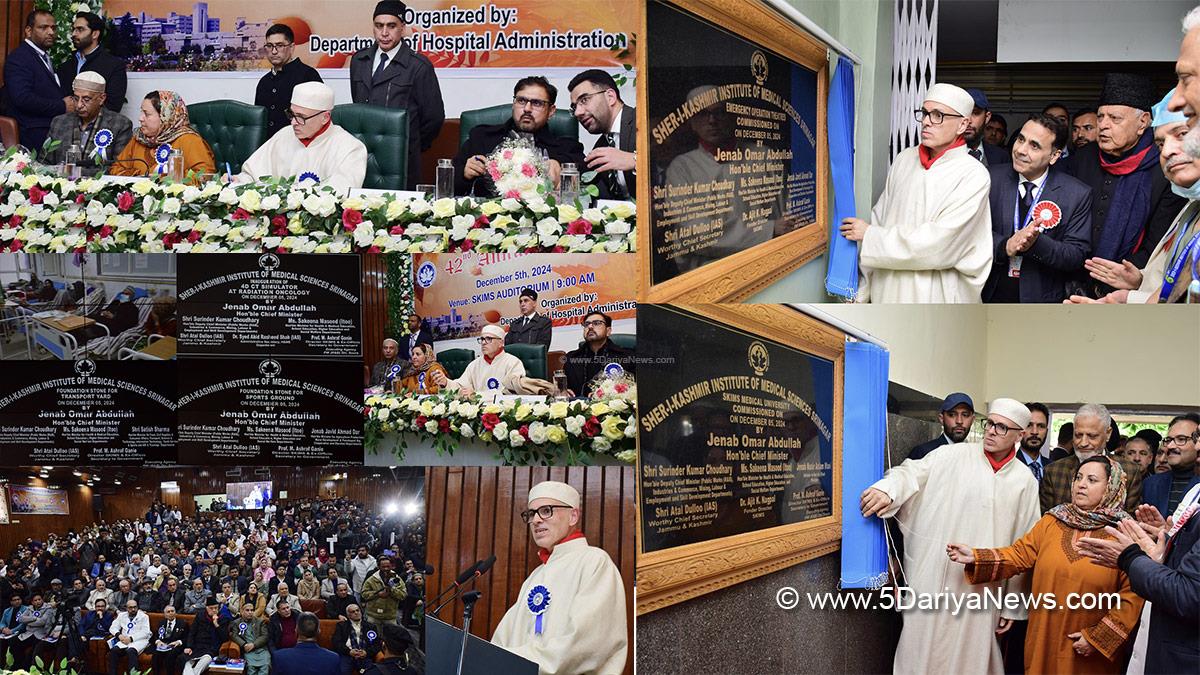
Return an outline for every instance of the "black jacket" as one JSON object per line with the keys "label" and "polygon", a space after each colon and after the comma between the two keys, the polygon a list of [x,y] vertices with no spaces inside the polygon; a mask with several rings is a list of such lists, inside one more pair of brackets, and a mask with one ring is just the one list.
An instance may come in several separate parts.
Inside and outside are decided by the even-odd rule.
{"label": "black jacket", "polygon": [[948,441],[944,433],[932,440],[914,447],[908,454],[907,459],[920,459],[926,456],[933,450],[943,445],[947,445]]}
{"label": "black jacket", "polygon": [[408,142],[409,162],[407,180],[410,188],[420,182],[420,153],[430,147],[445,121],[445,110],[439,83],[432,63],[422,54],[414,52],[406,43],[400,46],[393,60],[388,63],[378,78],[373,77],[378,51],[378,45],[359,50],[351,57],[349,69],[352,101],[356,103],[407,109],[409,121],[409,135]]}
{"label": "black jacket", "polygon": [[1060,303],[1068,297],[1070,291],[1080,291],[1079,274],[1091,250],[1092,191],[1087,185],[1059,171],[1049,170],[1040,193],[1033,191],[1039,200],[1055,203],[1061,211],[1060,223],[1040,233],[1033,246],[1021,256],[1020,278],[1009,278],[1010,259],[1006,251],[1006,243],[1014,235],[1013,224],[1019,198],[1019,176],[1009,165],[990,167],[991,187],[989,196],[993,244],[993,264],[982,294],[983,302]]}
{"label": "black jacket", "polygon": [[[605,199],[631,200],[636,198],[636,171],[624,171],[625,189],[627,194],[621,192],[620,186],[610,172],[598,173],[594,181],[600,191],[599,198]],[[634,107],[625,104],[622,112],[620,132],[617,138],[618,144],[618,149],[628,152],[636,152],[636,111]],[[603,134],[598,139],[592,150],[609,146]],[[585,167],[581,167],[581,172],[589,170]]]}
{"label": "black jacket", "polygon": [[549,318],[539,313],[534,315],[525,326],[525,317],[518,317],[509,325],[509,329],[505,336],[505,344],[543,344],[549,347],[552,333],[552,323]]}
{"label": "black jacket", "polygon": [[[364,617],[362,621],[362,642],[360,647],[366,651],[368,660],[373,661],[375,657],[382,649],[382,640],[377,626],[369,621]],[[351,623],[347,620],[338,623],[332,638],[332,650],[343,656],[351,656],[347,645],[351,632]]]}
{"label": "black jacket", "polygon": [[432,346],[434,341],[431,331],[427,324],[423,322],[417,334],[417,338],[415,342],[411,342],[411,334],[396,339],[401,344],[398,353],[398,358],[411,362],[411,350],[413,345],[418,344],[428,344]]}
{"label": "black jacket", "polygon": [[175,621],[173,631],[166,632],[167,624],[165,617],[160,623],[157,628],[153,631],[151,639],[151,645],[156,644],[156,641],[161,641],[168,644],[178,641],[186,645],[186,641],[189,634],[189,624],[177,615]]}
{"label": "black jacket", "polygon": [[280,68],[279,74],[269,69],[258,82],[254,104],[266,108],[268,116],[267,130],[265,138],[270,139],[277,131],[290,126],[284,112],[289,109],[293,90],[296,85],[307,82],[323,82],[317,70],[303,62],[297,57]]}
{"label": "black jacket", "polygon": [[169,592],[165,587],[160,591],[162,598],[158,611],[162,611],[167,606],[174,606],[177,612],[182,613],[186,606],[186,593],[182,589],[177,587],[174,593]]}
{"label": "black jacket", "polygon": [[610,363],[617,363],[626,371],[632,374],[635,370],[634,352],[621,347],[608,339],[598,352],[593,352],[590,346],[585,343],[577,349],[567,353],[564,362],[564,371],[567,378],[568,386],[576,396],[587,396],[586,385]]}
{"label": "black jacket", "polygon": [[[455,170],[455,194],[459,196],[471,195],[490,197],[496,196],[495,186],[492,180],[486,174],[471,180],[465,179],[464,170],[467,160],[473,156],[480,155],[486,156],[493,152],[505,138],[515,137],[518,132],[511,118],[503,124],[493,125],[480,125],[473,128],[453,161]],[[583,173],[586,169],[582,144],[577,140],[559,137],[553,134],[547,125],[533,134],[535,145],[546,150],[550,159],[563,163],[574,163]]]}
{"label": "black jacket", "polygon": [[[268,622],[269,646],[270,651],[274,652],[276,650],[282,648],[279,642],[282,638],[283,632],[281,615],[277,612],[272,614]],[[293,611],[292,618],[298,622],[299,615]]]}
{"label": "black jacket", "polygon": [[[81,71],[93,71],[104,77],[106,98],[105,107],[114,112],[120,112],[125,102],[127,87],[126,62],[101,46],[86,56]],[[77,65],[76,52],[73,51],[56,70],[60,83],[63,97],[73,95],[73,82],[77,74]]]}
{"label": "black jacket", "polygon": [[17,120],[21,144],[39,153],[47,136],[51,120],[67,111],[60,85],[34,49],[23,39],[14,50],[7,55],[3,69],[5,87],[4,91],[8,114]]}
{"label": "black jacket", "polygon": [[191,625],[184,643],[185,648],[190,648],[193,652],[192,656],[197,656],[201,654],[207,654],[214,657],[218,655],[220,648],[227,636],[226,624],[218,622],[215,627],[206,613],[202,615],[198,615]]}
{"label": "black jacket", "polygon": [[148,613],[157,612],[161,612],[163,605],[163,596],[155,590],[139,592],[137,596],[137,604],[139,609]]}

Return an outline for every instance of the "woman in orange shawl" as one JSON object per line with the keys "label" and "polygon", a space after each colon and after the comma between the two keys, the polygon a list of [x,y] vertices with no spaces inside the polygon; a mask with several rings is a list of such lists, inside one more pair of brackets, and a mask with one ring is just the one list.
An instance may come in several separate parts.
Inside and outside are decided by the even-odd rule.
{"label": "woman in orange shawl", "polygon": [[172,150],[182,150],[185,175],[189,172],[215,174],[215,159],[210,146],[191,126],[186,105],[179,95],[172,91],[160,90],[148,93],[141,104],[140,125],[134,134],[132,141],[127,144],[109,170],[109,174],[124,176],[152,176],[165,172],[165,166]]}
{"label": "woman in orange shawl", "polygon": [[[1008,578],[1032,569],[1032,593],[1044,603],[1030,607],[1024,659],[1025,673],[1118,674],[1121,670],[1120,654],[1139,617],[1143,602],[1131,589],[1129,579],[1119,570],[1098,566],[1080,552],[1077,543],[1081,537],[1112,538],[1103,529],[1131,516],[1121,509],[1126,497],[1126,475],[1119,464],[1102,455],[1081,462],[1072,485],[1072,501],[1050,509],[1025,536],[1006,548],[974,549],[962,544],[949,544],[946,551],[952,560],[964,564],[968,582],[974,584]],[[1119,601],[1107,604],[1097,595],[1119,593]],[[1082,600],[1091,604],[1069,608],[1066,604]],[[1048,607],[1045,594],[1053,594],[1055,607]]]}

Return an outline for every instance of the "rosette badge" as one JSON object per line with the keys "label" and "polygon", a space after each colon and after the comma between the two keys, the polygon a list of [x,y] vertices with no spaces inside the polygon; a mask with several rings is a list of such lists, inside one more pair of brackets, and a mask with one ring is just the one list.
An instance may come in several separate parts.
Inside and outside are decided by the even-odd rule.
{"label": "rosette badge", "polygon": [[93,140],[97,153],[103,156],[108,147],[110,146],[114,138],[113,132],[106,128],[98,131],[95,135]]}
{"label": "rosette badge", "polygon": [[315,184],[320,184],[320,177],[316,173],[309,171],[305,171],[298,176],[297,182],[302,183],[306,181],[310,181]]}
{"label": "rosette badge", "polygon": [[155,151],[155,159],[157,163],[157,171],[161,174],[166,172],[168,163],[172,152],[172,145],[165,143],[157,147]]}
{"label": "rosette badge", "polygon": [[1044,200],[1037,203],[1032,209],[1033,217],[1038,227],[1042,229],[1050,229],[1056,226],[1061,221],[1062,213],[1060,207],[1054,202],[1048,200]]}
{"label": "rosette badge", "polygon": [[549,591],[544,585],[538,585],[531,589],[527,598],[527,605],[530,611],[535,616],[535,634],[542,634],[544,625],[544,615],[549,606],[551,598]]}
{"label": "rosette badge", "polygon": [[605,376],[611,379],[619,378],[625,374],[624,368],[618,363],[613,362],[608,364],[604,367]]}

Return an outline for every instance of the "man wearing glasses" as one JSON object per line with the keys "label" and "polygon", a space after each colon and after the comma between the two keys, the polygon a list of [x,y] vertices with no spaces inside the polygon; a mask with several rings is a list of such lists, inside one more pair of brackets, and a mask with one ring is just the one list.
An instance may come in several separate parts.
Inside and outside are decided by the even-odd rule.
{"label": "man wearing glasses", "polygon": [[[1073,423],[1073,453],[1049,464],[1045,469],[1040,489],[1040,504],[1043,513],[1061,503],[1070,503],[1072,482],[1081,462],[1095,455],[1103,453],[1111,432],[1111,415],[1105,406],[1098,404],[1084,404],[1076,413]],[[1125,458],[1112,457],[1124,470],[1128,481],[1125,510],[1132,515],[1137,507],[1142,503],[1142,472]]]}
{"label": "man wearing glasses", "polygon": [[859,243],[860,284],[857,302],[911,303],[979,303],[992,263],[991,220],[989,202],[990,179],[987,169],[968,153],[964,138],[975,103],[970,94],[957,86],[939,82],[929,88],[921,108],[913,112],[921,127],[921,144],[902,151],[894,160],[883,191],[872,210],[869,221],[854,217],[843,219],[840,230],[846,239]]}
{"label": "man wearing glasses", "polygon": [[102,104],[112,112],[119,113],[124,105],[127,86],[126,62],[101,46],[105,24],[104,19],[94,12],[76,12],[71,28],[71,41],[76,51],[55,70],[65,95],[71,95],[75,78],[82,72],[94,72],[100,75],[105,83],[106,101]]}
{"label": "man wearing glasses", "polygon": [[1200,483],[1200,475],[1196,475],[1197,457],[1197,444],[1194,437],[1200,424],[1200,416],[1195,413],[1189,413],[1175,417],[1169,424],[1167,435],[1163,437],[1160,447],[1165,454],[1170,471],[1145,477],[1144,487],[1144,502],[1157,508],[1160,514],[1164,517],[1173,513],[1179,505],[1186,493],[1194,486]]}
{"label": "man wearing glasses", "polygon": [[505,139],[529,136],[537,148],[544,150],[549,160],[548,172],[554,185],[558,185],[562,163],[573,163],[583,171],[585,161],[582,144],[574,139],[558,137],[551,132],[548,125],[556,110],[557,88],[541,75],[520,79],[515,86],[511,119],[502,124],[475,126],[454,159],[456,195],[497,196],[494,183],[487,173],[486,164],[488,157]]}
{"label": "man wearing glasses", "polygon": [[606,551],[589,545],[581,530],[581,496],[575,488],[563,482],[545,481],[534,486],[528,494],[527,509],[519,514],[528,527],[542,564],[534,569],[524,582],[514,605],[508,609],[492,636],[493,643],[538,664],[540,673],[620,673],[625,666],[627,655],[626,603],[624,585],[618,569]]}
{"label": "man wearing glasses", "polygon": [[[905,534],[903,567],[909,588],[917,594],[952,593],[965,600],[967,593],[1028,593],[1028,584],[1024,575],[982,586],[968,584],[961,567],[955,567],[946,556],[947,543],[962,535],[987,540],[987,547],[1007,547],[1027,532],[1039,519],[1037,480],[1021,461],[1014,461],[1021,434],[1030,422],[1030,410],[1018,401],[1000,397],[991,403],[984,424],[984,443],[954,443],[938,447],[923,458],[906,460],[862,493],[861,510],[864,517],[895,518]],[[1027,619],[1027,610],[1019,603],[1003,609],[994,605],[977,610],[954,612],[952,604],[944,603],[935,611],[922,609],[906,612],[894,662],[894,672],[1002,672],[1001,651],[994,634],[1007,632],[1014,621]],[[979,163],[964,154],[967,160],[983,168]]]}
{"label": "man wearing glasses", "polygon": [[295,86],[285,115],[290,121],[290,129],[282,129],[256,150],[242,165],[242,172],[237,178],[238,182],[265,178],[294,177],[343,190],[350,188],[361,188],[366,175],[367,151],[363,143],[341,127],[332,123],[331,111],[334,106],[334,92],[328,85],[320,82],[307,82]]}
{"label": "man wearing glasses", "polygon": [[433,372],[434,380],[441,389],[457,390],[465,394],[477,393],[486,397],[506,393],[522,393],[521,381],[525,376],[525,368],[520,359],[504,351],[505,331],[497,325],[490,324],[483,327],[479,341],[483,354],[469,363],[461,376],[450,380],[444,372]]}
{"label": "man wearing glasses", "polygon": [[266,137],[270,138],[280,130],[290,126],[285,114],[289,107],[294,87],[305,82],[323,82],[316,69],[306,64],[294,56],[295,40],[293,29],[285,24],[274,24],[267,29],[263,50],[271,68],[260,80],[256,88],[255,105],[266,108],[268,116]]}
{"label": "man wearing glasses", "polygon": [[[121,673],[138,671],[139,656],[148,646],[151,635],[151,631],[148,614],[140,610],[136,601],[131,600],[126,603],[126,612],[117,616],[112,622],[110,629],[111,637],[108,641],[109,648],[108,659],[109,675]],[[123,659],[127,664],[122,668]]]}
{"label": "man wearing glasses", "polygon": [[600,69],[589,69],[575,76],[567,86],[572,100],[570,110],[582,127],[599,138],[586,159],[588,169],[598,172],[596,183],[600,192],[600,198],[608,199],[631,200],[636,197],[636,109],[625,105],[611,75]]}
{"label": "man wearing glasses", "polygon": [[133,130],[132,122],[123,115],[107,108],[106,80],[98,72],[84,71],[76,76],[72,85],[74,109],[56,117],[51,121],[49,138],[61,143],[45,155],[45,162],[52,165],[63,162],[68,148],[73,145],[80,146],[82,162],[79,169],[84,176],[93,176],[103,174],[132,138]]}
{"label": "man wearing glasses", "polygon": [[564,369],[567,379],[567,396],[587,396],[590,383],[601,371],[608,372],[613,364],[619,367],[610,369],[617,373],[634,372],[634,353],[617,345],[610,341],[612,318],[601,312],[593,311],[585,315],[582,325],[584,332],[584,344],[578,348],[567,353],[564,360]]}

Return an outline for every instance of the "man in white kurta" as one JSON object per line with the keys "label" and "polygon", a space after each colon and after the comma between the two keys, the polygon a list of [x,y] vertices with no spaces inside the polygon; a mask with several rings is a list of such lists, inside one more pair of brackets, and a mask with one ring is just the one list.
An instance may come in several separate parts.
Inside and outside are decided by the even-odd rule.
{"label": "man in white kurta", "polygon": [[[1003,398],[994,400],[988,412],[984,443],[958,443],[941,446],[919,460],[910,459],[893,468],[862,494],[863,514],[897,519],[905,536],[903,570],[910,588],[917,594],[951,593],[966,601],[966,593],[1028,593],[1028,582],[1024,574],[1002,582],[974,585],[967,583],[961,566],[952,562],[945,553],[948,542],[964,540],[988,542],[980,546],[1003,548],[1025,534],[1040,518],[1037,481],[1024,463],[1015,460],[1016,445],[1031,416],[1027,408],[1016,400]],[[962,608],[955,617],[952,606],[944,601],[934,610],[916,608],[906,611],[893,665],[893,673],[1003,673],[1002,657],[994,632],[999,628],[1007,629],[1013,620],[1025,620],[1028,612],[1023,608],[1002,611],[993,605],[983,609]]]}
{"label": "man in white kurta", "polygon": [[314,180],[320,185],[329,185],[341,190],[362,187],[366,172],[367,152],[365,145],[357,138],[339,126],[332,123],[331,112],[334,106],[334,95],[331,88],[320,82],[308,82],[297,85],[293,91],[290,108],[286,113],[291,122],[289,128],[281,129],[256,150],[242,165],[242,173],[237,177],[238,183],[267,178],[293,177],[303,180]]}
{"label": "man in white kurta", "polygon": [[460,377],[450,380],[444,373],[438,372],[434,373],[435,381],[443,389],[459,391],[466,394],[475,393],[485,396],[503,393],[522,393],[521,381],[526,374],[523,362],[517,357],[504,351],[504,330],[496,325],[490,324],[483,327],[479,340],[484,354],[470,362]]}
{"label": "man in white kurta", "polygon": [[589,545],[578,528],[581,518],[579,493],[571,485],[555,481],[545,481],[531,488],[523,518],[528,524],[542,562],[524,582],[516,602],[505,614],[491,638],[493,643],[538,664],[540,675],[615,675],[622,672],[626,664],[628,647],[625,592],[618,568],[605,550]]}
{"label": "man in white kurta", "polygon": [[969,154],[963,136],[975,101],[966,91],[953,85],[941,83],[931,86],[917,115],[922,117],[921,145],[903,150],[893,162],[883,191],[872,210],[870,223],[858,218],[844,218],[840,234],[859,243],[860,287],[855,301],[881,303],[978,303],[992,264],[991,221],[989,201],[990,177],[986,167]]}

